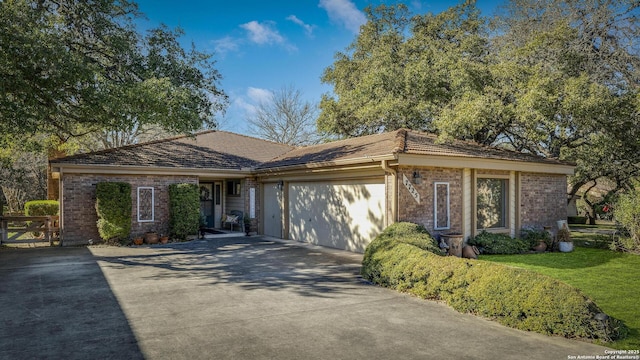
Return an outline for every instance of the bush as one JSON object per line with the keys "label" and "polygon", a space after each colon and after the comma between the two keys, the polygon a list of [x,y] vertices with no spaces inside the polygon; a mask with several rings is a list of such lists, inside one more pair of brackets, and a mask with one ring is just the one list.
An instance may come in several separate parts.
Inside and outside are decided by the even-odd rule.
{"label": "bush", "polygon": [[170,230],[172,237],[182,240],[186,239],[187,235],[192,235],[197,234],[199,228],[200,216],[200,203],[198,186],[194,184],[171,184],[169,188],[170,208]]}
{"label": "bush", "polygon": [[614,217],[627,232],[628,236],[615,241],[617,248],[624,251],[640,251],[640,181],[635,181],[632,188],[628,192],[621,194],[614,208]]}
{"label": "bush", "polygon": [[97,227],[101,238],[106,241],[116,241],[123,242],[128,241],[131,229],[132,215],[131,216],[132,206],[131,185],[123,182],[101,182],[96,185],[96,211],[98,216]]}
{"label": "bush", "polygon": [[[59,202],[55,200],[33,200],[25,203],[24,212],[26,216],[36,216],[59,215]],[[42,234],[39,232],[32,232],[33,236],[38,237]]]}
{"label": "bush", "polygon": [[468,242],[470,245],[474,245],[480,248],[483,253],[490,254],[516,254],[523,253],[529,250],[530,246],[529,242],[522,239],[512,238],[508,235],[499,233],[490,233],[486,231],[483,231]]}
{"label": "bush", "polygon": [[524,228],[521,230],[520,239],[529,244],[529,248],[532,248],[538,245],[540,240],[544,240],[544,241],[549,249],[552,244],[552,240],[550,235],[547,231],[531,228]]}
{"label": "bush", "polygon": [[471,313],[495,320],[504,325],[519,329],[572,338],[598,339],[607,341],[619,338],[624,334],[624,326],[617,320],[610,318],[604,327],[593,317],[602,311],[588,298],[578,290],[555,279],[527,270],[481,261],[439,256],[406,242],[382,234],[366,248],[362,271],[363,277],[377,284],[428,299],[442,300],[458,311]]}
{"label": "bush", "polygon": [[59,202],[55,200],[32,200],[25,203],[25,216],[36,216],[59,215]]}

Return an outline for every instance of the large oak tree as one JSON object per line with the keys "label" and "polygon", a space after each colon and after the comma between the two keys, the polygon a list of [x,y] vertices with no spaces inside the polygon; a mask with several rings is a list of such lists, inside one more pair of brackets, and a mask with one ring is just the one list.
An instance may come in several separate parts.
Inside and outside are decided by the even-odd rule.
{"label": "large oak tree", "polygon": [[135,3],[124,0],[95,0],[87,1],[65,0],[8,0],[0,2],[0,132],[4,134],[27,134],[44,133],[57,135],[61,140],[102,129],[115,130],[154,124],[173,132],[188,132],[202,128],[215,126],[214,114],[225,109],[227,97],[217,84],[220,78],[210,54],[202,53],[193,48],[186,50],[177,42],[182,31],[169,29],[163,26],[148,31],[143,35],[135,28],[136,20],[141,16]]}
{"label": "large oak tree", "polygon": [[490,22],[481,17],[473,1],[467,1],[444,12],[410,17],[405,6],[381,7],[367,10],[368,20],[350,47],[337,54],[334,64],[325,70],[323,81],[334,86],[334,94],[323,97],[318,125],[321,130],[344,136],[355,136],[406,127],[437,132],[443,141],[453,138],[472,140],[482,144],[503,146],[520,151],[577,162],[576,174],[571,180],[570,197],[575,196],[580,188],[603,177],[613,180],[617,191],[629,185],[629,179],[640,174],[640,50],[639,3],[629,0],[544,0],[513,0],[504,4],[497,17]]}

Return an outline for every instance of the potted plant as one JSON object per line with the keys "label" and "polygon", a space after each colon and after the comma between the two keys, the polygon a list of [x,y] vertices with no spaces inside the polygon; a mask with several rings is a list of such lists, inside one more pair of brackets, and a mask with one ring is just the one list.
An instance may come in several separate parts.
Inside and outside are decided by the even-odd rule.
{"label": "potted plant", "polygon": [[243,219],[244,223],[244,229],[247,237],[248,236],[250,235],[251,222],[251,218],[247,215],[245,215]]}
{"label": "potted plant", "polygon": [[144,237],[144,241],[148,244],[157,244],[159,240],[159,237],[157,233],[153,231],[149,231],[145,233]]}
{"label": "potted plant", "polygon": [[133,244],[136,245],[142,245],[143,243],[143,238],[140,236],[135,236],[137,237],[133,238]]}
{"label": "potted plant", "polygon": [[169,237],[165,235],[161,234],[160,233],[160,238],[159,240],[161,244],[167,244],[169,240]]}
{"label": "potted plant", "polygon": [[538,252],[543,252],[551,247],[551,238],[550,233],[544,230],[540,230],[533,228],[523,228],[521,232],[521,239],[529,243],[531,250]]}
{"label": "potted plant", "polygon": [[565,223],[565,225],[558,231],[557,238],[559,250],[559,251],[564,252],[569,252],[573,251],[573,243],[571,239],[571,237],[570,232]]}

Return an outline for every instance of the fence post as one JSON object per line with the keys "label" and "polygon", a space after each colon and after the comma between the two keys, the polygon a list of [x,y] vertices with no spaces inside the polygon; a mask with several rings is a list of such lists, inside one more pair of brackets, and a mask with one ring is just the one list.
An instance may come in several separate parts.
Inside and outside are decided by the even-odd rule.
{"label": "fence post", "polygon": [[45,241],[48,241],[50,246],[54,245],[53,244],[52,236],[51,231],[51,217],[49,216],[48,215],[45,221]]}

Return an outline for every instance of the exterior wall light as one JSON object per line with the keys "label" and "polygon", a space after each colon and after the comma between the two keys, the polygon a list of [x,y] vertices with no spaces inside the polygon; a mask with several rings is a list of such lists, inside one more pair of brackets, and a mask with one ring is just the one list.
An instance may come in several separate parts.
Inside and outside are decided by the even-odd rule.
{"label": "exterior wall light", "polygon": [[417,171],[414,171],[412,176],[415,184],[418,185],[422,183],[422,178],[421,174]]}

